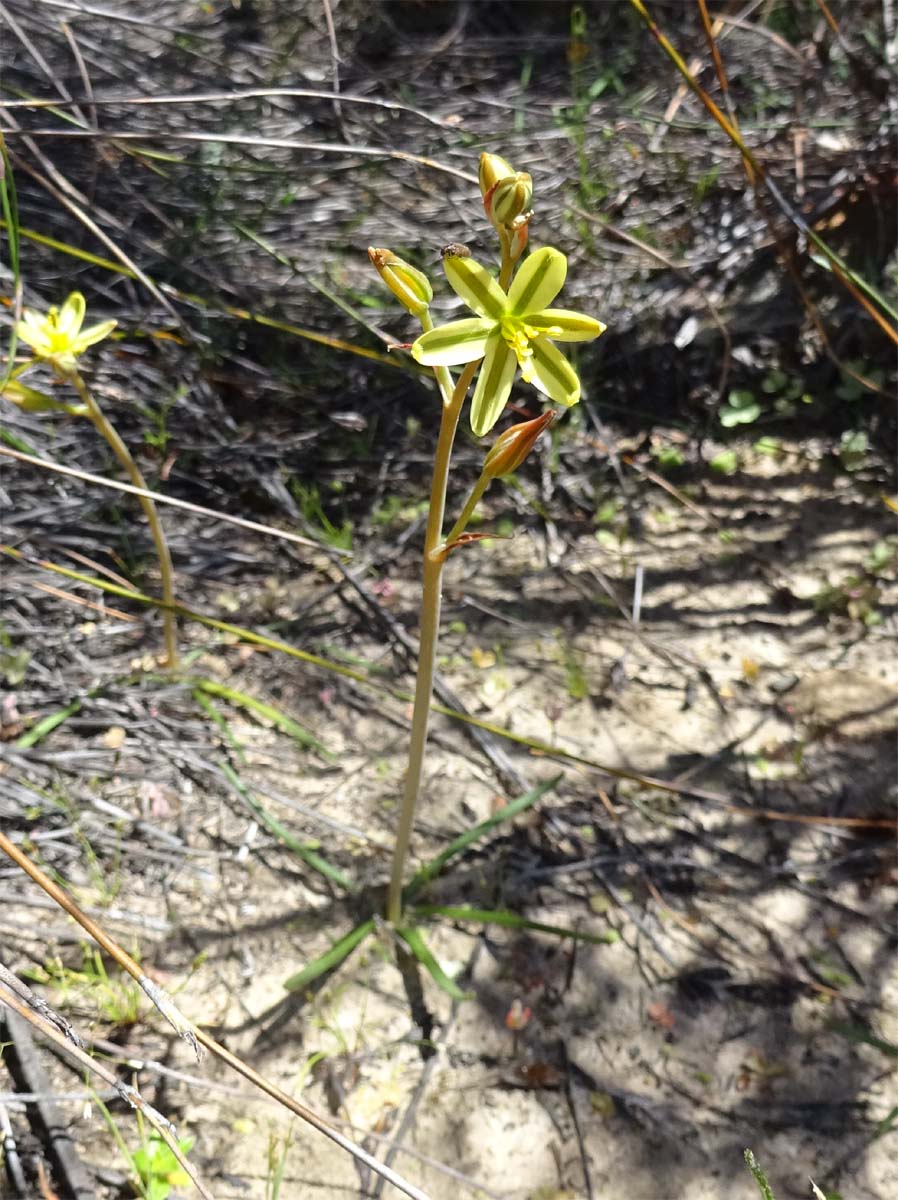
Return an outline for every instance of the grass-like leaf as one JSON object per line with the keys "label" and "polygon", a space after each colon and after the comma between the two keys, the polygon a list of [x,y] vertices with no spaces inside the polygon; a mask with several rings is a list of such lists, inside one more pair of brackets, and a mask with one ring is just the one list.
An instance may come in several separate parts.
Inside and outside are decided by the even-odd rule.
{"label": "grass-like leaf", "polygon": [[762,1200],[775,1200],[774,1194],[762,1169],[758,1163],[753,1153],[749,1148],[744,1151],[744,1157],[747,1165],[757,1184]]}
{"label": "grass-like leaf", "polygon": [[332,945],[329,949],[306,965],[303,969],[285,981],[284,986],[287,991],[299,991],[323,975],[329,972],[342,963],[362,941],[374,931],[375,923],[373,918],[362,923]]}
{"label": "grass-like leaf", "polygon": [[478,924],[489,924],[550,934],[562,938],[569,938],[596,944],[612,944],[620,941],[620,936],[616,930],[610,930],[603,934],[591,934],[569,928],[534,921],[507,910],[487,910],[464,906],[440,905],[424,905],[413,907],[417,916],[441,916],[451,920],[466,921]]}
{"label": "grass-like leaf", "polygon": [[247,761],[243,747],[232,731],[227,720],[209,698],[203,692],[201,688],[194,688],[193,693],[194,698],[212,722],[219,727],[223,736],[235,753],[240,759],[245,765]]}
{"label": "grass-like leaf", "polygon": [[[0,210],[3,214],[3,222],[6,229],[9,265],[13,278],[13,297],[19,297],[21,289],[20,248],[20,234],[16,186],[11,164],[2,133],[0,133]],[[7,364],[0,380],[0,393],[11,377],[14,368],[17,343],[16,323],[11,328],[10,341],[7,353]]]}
{"label": "grass-like leaf", "polygon": [[276,818],[269,813],[255,798],[247,787],[228,763],[222,763],[221,768],[226,777],[261,822],[295,854],[311,868],[327,878],[347,892],[352,893],[356,891],[356,884],[341,871],[331,864],[318,853],[316,848],[300,841]]}
{"label": "grass-like leaf", "polygon": [[898,1046],[877,1036],[865,1026],[848,1022],[832,1021],[827,1023],[827,1028],[852,1042],[856,1044],[866,1044],[893,1058],[898,1058]]}
{"label": "grass-like leaf", "polygon": [[563,776],[559,774],[537,786],[511,802],[489,818],[461,834],[455,839],[439,854],[416,873],[405,889],[405,899],[411,899],[417,894],[431,881],[439,875],[448,862],[484,836],[497,826],[514,818],[531,807],[547,793],[555,788]]}
{"label": "grass-like leaf", "polygon": [[312,749],[331,763],[336,759],[315,736],[292,718],[275,707],[228,686],[208,679],[200,678],[193,681],[194,690],[223,699],[237,706],[241,707],[270,722],[293,739],[304,749]]}
{"label": "grass-like leaf", "polygon": [[472,998],[473,993],[465,992],[448,976],[426,944],[419,930],[411,925],[396,930],[397,934],[408,946],[414,956],[428,972],[436,984],[454,1000],[461,1001]]}
{"label": "grass-like leaf", "polygon": [[29,749],[41,741],[66,720],[80,710],[82,703],[80,699],[76,699],[58,711],[47,716],[16,740],[15,745],[16,749]]}

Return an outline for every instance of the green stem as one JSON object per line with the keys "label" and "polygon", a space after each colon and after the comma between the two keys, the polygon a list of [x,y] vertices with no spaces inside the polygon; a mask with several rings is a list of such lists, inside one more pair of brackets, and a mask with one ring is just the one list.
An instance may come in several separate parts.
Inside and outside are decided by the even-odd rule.
{"label": "green stem", "polygon": [[462,534],[471,518],[477,505],[492,481],[492,476],[481,475],[468,498],[454,526],[444,540],[444,545],[448,547]]}
{"label": "green stem", "polygon": [[[155,504],[148,496],[137,496],[148,522],[157,554],[162,584],[163,602],[169,607],[163,612],[166,664],[170,669],[178,669],[179,659],[176,616],[173,610],[175,600],[172,563],[168,546]],[[145,491],[149,490],[145,479],[126,445],[108,419],[87,387],[76,367],[61,372],[75,389],[87,410],[87,414],[98,433],[104,438],[130,479],[133,485]]]}
{"label": "green stem", "polygon": [[435,668],[441,606],[441,581],[445,557],[441,537],[444,518],[450,459],[459,417],[470,384],[480,361],[466,365],[446,402],[445,397],[435,458],[423,562],[423,590],[421,607],[419,651],[408,764],[393,859],[387,909],[388,920],[397,925],[401,920],[403,876],[410,842],[415,809],[421,784]]}

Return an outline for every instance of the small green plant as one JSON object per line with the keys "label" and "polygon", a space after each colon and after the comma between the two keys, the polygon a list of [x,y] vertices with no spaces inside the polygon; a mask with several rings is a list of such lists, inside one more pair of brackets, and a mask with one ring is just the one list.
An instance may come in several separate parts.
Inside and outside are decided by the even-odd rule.
{"label": "small green plant", "polygon": [[34,968],[23,973],[30,979],[55,990],[63,1007],[75,1005],[93,1013],[114,1028],[129,1028],[139,1021],[143,993],[138,984],[126,977],[109,977],[99,948],[83,943],[82,948],[82,965],[80,969],[67,967],[58,956],[50,957],[41,968]]}
{"label": "small green plant", "polygon": [[[136,1183],[144,1200],[166,1200],[173,1189],[187,1187],[192,1181],[179,1162],[172,1149],[165,1143],[157,1132],[153,1131],[140,1148],[131,1155],[132,1165],[138,1176]],[[186,1156],[195,1144],[195,1138],[190,1136],[179,1139],[178,1148]]]}
{"label": "small green plant", "polygon": [[879,624],[882,618],[877,608],[881,595],[881,582],[893,576],[898,554],[898,542],[892,537],[878,542],[862,562],[860,570],[851,573],[836,583],[827,583],[812,597],[815,611],[825,616],[843,616],[871,627]]}
{"label": "small green plant", "polygon": [[307,525],[328,544],[339,550],[350,550],[352,546],[352,523],[346,519],[338,526],[331,521],[324,509],[318,489],[315,485],[305,485],[297,480],[291,480],[290,489],[300,508]]}
{"label": "small green plant", "polygon": [[[24,363],[11,368],[1,390],[6,398],[27,411],[54,411],[87,418],[110,447],[134,486],[147,493],[147,483],[129,450],[87,386],[78,368],[77,360],[87,349],[108,337],[116,326],[116,320],[107,320],[83,329],[86,307],[84,295],[73,291],[59,309],[53,305],[46,314],[27,309],[15,329],[15,338],[31,348],[34,355]],[[163,616],[167,666],[173,670],[179,665],[173,572],[169,549],[154,501],[147,495],[139,495],[138,499],[150,527],[159,564],[165,608]],[[81,404],[71,404],[57,400],[20,382],[21,374],[38,364],[47,364],[59,380],[70,385],[79,397]]]}
{"label": "small green plant", "polygon": [[143,435],[144,442],[158,451],[161,458],[165,457],[172,436],[168,426],[168,418],[171,411],[185,390],[181,388],[164,401],[156,408],[142,406],[141,410],[143,414],[149,421],[149,427],[144,430]]}
{"label": "small green plant", "polygon": [[729,393],[727,404],[721,408],[719,415],[720,422],[724,427],[729,428],[739,425],[752,423],[758,419],[762,412],[761,406],[756,400],[753,392],[742,390],[734,390]]}
{"label": "small green plant", "polygon": [[731,449],[727,449],[718,454],[710,460],[709,465],[713,471],[725,475],[733,475],[739,470],[739,460],[735,451]]}

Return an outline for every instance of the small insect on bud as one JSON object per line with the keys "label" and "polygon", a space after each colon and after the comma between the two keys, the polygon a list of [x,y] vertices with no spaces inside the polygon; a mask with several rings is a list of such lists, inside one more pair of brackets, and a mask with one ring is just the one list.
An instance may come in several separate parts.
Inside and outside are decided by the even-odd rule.
{"label": "small insect on bud", "polygon": [[369,259],[386,285],[403,306],[413,315],[419,316],[427,309],[433,297],[432,285],[424,274],[385,248],[368,247]]}
{"label": "small insect on bud", "polygon": [[500,179],[511,177],[515,174],[514,168],[504,159],[497,155],[485,152],[481,154],[479,168],[479,181],[482,194],[484,198]]}
{"label": "small insect on bud", "polygon": [[516,219],[528,213],[532,199],[532,178],[528,173],[519,172],[511,176],[498,180],[484,198],[484,207],[489,218],[495,226],[511,226]]}
{"label": "small insect on bud", "polygon": [[556,415],[555,410],[548,410],[538,418],[512,426],[500,435],[487,455],[484,464],[482,474],[490,479],[501,477],[515,471],[529,455],[541,433],[551,425]]}
{"label": "small insect on bud", "polygon": [[445,260],[448,258],[471,258],[471,250],[466,245],[457,242],[453,242],[441,248],[440,253],[441,259]]}

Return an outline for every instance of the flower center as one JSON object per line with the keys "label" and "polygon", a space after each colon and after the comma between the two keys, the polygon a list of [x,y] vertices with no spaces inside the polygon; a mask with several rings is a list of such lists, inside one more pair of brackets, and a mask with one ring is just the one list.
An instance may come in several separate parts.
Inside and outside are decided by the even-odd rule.
{"label": "flower center", "polygon": [[540,331],[528,325],[521,318],[507,314],[502,317],[500,324],[502,337],[514,352],[521,369],[524,381],[530,383],[533,379],[533,351],[530,343],[540,335]]}
{"label": "flower center", "polygon": [[51,307],[46,315],[44,331],[48,339],[52,351],[59,352],[67,350],[71,341],[71,331],[66,328],[60,328],[59,317],[59,308]]}

